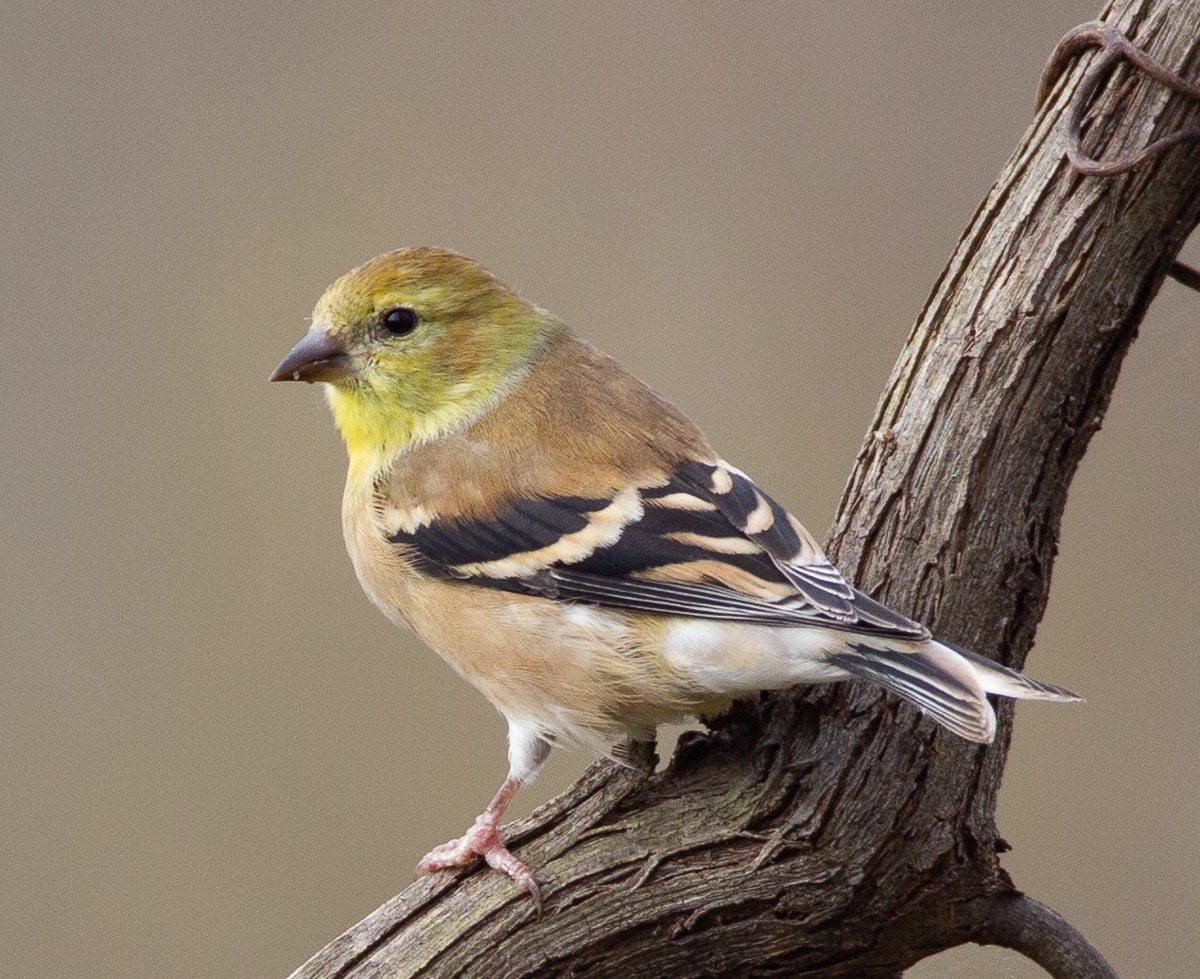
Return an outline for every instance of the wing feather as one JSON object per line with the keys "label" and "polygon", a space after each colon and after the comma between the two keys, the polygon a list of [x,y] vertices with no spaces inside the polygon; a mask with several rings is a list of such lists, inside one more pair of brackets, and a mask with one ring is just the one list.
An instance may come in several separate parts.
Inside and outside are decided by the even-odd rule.
{"label": "wing feather", "polygon": [[519,498],[489,519],[466,519],[431,515],[421,524],[408,523],[388,535],[426,574],[570,602],[582,602],[654,613],[787,625],[806,625],[914,639],[928,636],[926,629],[857,591],[844,580],[802,525],[737,469],[719,461],[690,460],[680,464],[670,478],[653,486],[629,487],[611,496],[562,496]]}

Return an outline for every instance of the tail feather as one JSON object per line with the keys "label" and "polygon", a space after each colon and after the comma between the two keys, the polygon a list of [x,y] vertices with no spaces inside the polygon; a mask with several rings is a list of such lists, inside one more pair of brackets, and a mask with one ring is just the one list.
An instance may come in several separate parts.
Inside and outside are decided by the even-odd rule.
{"label": "tail feather", "polygon": [[996,694],[1012,698],[1076,703],[1083,698],[1063,688],[1033,680],[980,655],[947,643],[931,640],[924,643],[892,648],[877,642],[856,641],[829,655],[829,662],[856,677],[874,682],[912,703],[951,731],[969,740],[988,744],[995,737],[996,717],[986,695]]}
{"label": "tail feather", "polygon": [[947,642],[939,642],[970,662],[980,675],[984,687],[988,692],[1016,699],[1049,701],[1066,703],[1083,702],[1084,698],[1065,688],[1035,680],[979,654]]}
{"label": "tail feather", "polygon": [[829,662],[856,677],[874,682],[910,702],[953,732],[971,741],[989,743],[995,738],[996,718],[975,668],[963,658],[934,641],[903,649],[895,649],[863,642],[851,642],[844,649],[829,655]]}

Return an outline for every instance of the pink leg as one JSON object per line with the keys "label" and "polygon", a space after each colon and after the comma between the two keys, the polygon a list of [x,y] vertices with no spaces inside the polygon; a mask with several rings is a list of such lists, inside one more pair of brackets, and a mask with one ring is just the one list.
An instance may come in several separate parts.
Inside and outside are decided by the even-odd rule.
{"label": "pink leg", "polygon": [[517,884],[531,895],[540,914],[542,905],[540,889],[529,868],[507,849],[500,838],[497,827],[507,805],[522,783],[518,778],[508,777],[485,810],[462,837],[437,846],[421,859],[417,869],[427,873],[449,868],[468,865],[480,856],[493,868],[508,874]]}

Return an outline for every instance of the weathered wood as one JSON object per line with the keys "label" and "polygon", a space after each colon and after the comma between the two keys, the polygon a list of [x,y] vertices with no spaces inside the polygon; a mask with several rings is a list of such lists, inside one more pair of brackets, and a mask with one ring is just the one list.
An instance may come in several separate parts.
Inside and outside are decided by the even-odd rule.
{"label": "weathered wood", "polygon": [[[1013,918],[1016,892],[996,856],[1004,849],[993,817],[1010,734],[1011,706],[1001,704],[998,743],[986,749],[954,738],[873,687],[843,685],[766,697],[754,708],[742,705],[707,734],[684,738],[668,770],[655,776],[598,763],[570,790],[506,833],[540,878],[547,903],[543,919],[505,877],[494,873],[444,874],[417,882],[315,956],[294,979],[343,977],[758,976],[893,977],[926,955],[969,941],[1001,941],[1033,955],[1052,935],[1031,901]],[[1064,160],[1061,118],[1083,70],[1078,66],[1059,84],[972,220],[908,340],[852,472],[829,545],[837,562],[866,589],[932,625],[940,635],[1020,667],[1046,603],[1057,534],[1070,480],[1103,416],[1124,355],[1169,264],[1200,217],[1200,148],[1183,145],[1123,177],[1080,177]],[[1083,144],[1096,157],[1126,152],[1200,117],[1196,106],[1120,68],[1101,93]],[[1190,78],[1200,74],[1200,1],[1115,3],[1104,17],[1159,60]],[[1102,961],[1081,951],[1074,964],[1036,958],[1062,976],[1103,976]]]}

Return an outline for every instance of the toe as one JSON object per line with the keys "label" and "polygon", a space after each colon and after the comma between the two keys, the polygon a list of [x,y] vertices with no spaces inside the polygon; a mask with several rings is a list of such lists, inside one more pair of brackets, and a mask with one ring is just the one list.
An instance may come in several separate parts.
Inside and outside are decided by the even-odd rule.
{"label": "toe", "polygon": [[471,847],[469,839],[465,837],[449,841],[434,848],[418,862],[417,868],[419,872],[430,873],[449,868],[466,865],[474,861],[480,855]]}
{"label": "toe", "polygon": [[533,899],[539,918],[542,912],[542,897],[540,887],[530,869],[504,845],[493,823],[477,823],[463,837],[440,845],[432,850],[421,859],[417,866],[418,872],[427,873],[469,865],[481,857],[493,868],[506,874]]}
{"label": "toe", "polygon": [[492,867],[507,874],[521,888],[529,893],[534,902],[540,918],[542,907],[542,897],[539,884],[529,868],[497,839],[494,845],[487,849],[483,854],[485,861]]}

